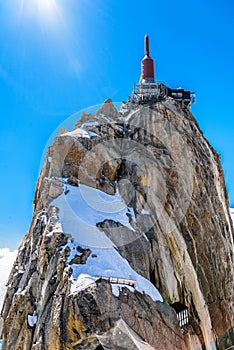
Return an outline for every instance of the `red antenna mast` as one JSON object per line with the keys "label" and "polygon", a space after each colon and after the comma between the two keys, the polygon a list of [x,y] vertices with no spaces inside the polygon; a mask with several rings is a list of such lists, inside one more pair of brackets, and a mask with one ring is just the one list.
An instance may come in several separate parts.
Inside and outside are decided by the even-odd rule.
{"label": "red antenna mast", "polygon": [[145,51],[145,55],[141,63],[142,70],[141,75],[141,79],[142,83],[154,83],[154,60],[148,55],[150,55],[149,46],[149,36],[147,35],[145,35],[144,39]]}
{"label": "red antenna mast", "polygon": [[150,55],[149,46],[149,36],[146,34],[144,38],[145,46],[145,55],[149,56]]}

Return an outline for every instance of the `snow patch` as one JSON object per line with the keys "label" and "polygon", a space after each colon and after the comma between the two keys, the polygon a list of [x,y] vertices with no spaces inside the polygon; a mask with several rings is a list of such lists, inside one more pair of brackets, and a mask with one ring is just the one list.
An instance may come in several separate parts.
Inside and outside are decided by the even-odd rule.
{"label": "snow patch", "polygon": [[111,284],[112,291],[113,295],[116,295],[114,296],[119,297],[120,293],[121,292],[123,288],[127,288],[132,292],[134,293],[134,288],[128,285],[118,284]]}
{"label": "snow patch", "polygon": [[86,288],[90,285],[96,282],[97,278],[91,276],[87,274],[80,274],[77,279],[78,280],[73,280],[73,282],[71,285],[70,293],[73,294],[75,294],[80,291]]}
{"label": "snow patch", "polygon": [[98,230],[96,224],[108,220],[112,220],[118,222],[134,231],[129,222],[129,213],[135,220],[135,215],[133,209],[128,207],[123,200],[118,191],[114,195],[110,195],[94,188],[83,185],[76,187],[66,184],[69,191],[66,195],[62,194],[50,204],[59,208],[59,220],[62,225],[63,232],[72,234],[74,241],[67,244],[71,253],[68,261],[71,262],[77,253],[77,248],[79,245],[83,249],[90,249],[91,253],[87,259],[86,264],[72,264],[71,266],[73,271],[71,279],[71,294],[76,293],[93,283],[99,277],[111,277],[135,280],[135,288],[138,292],[147,294],[155,301],[157,300],[162,302],[163,300],[159,292],[151,282],[138,274],[132,269],[127,260],[122,257],[115,248],[113,242],[106,236],[104,232]]}
{"label": "snow patch", "polygon": [[[91,247],[91,254],[87,260],[85,264],[72,264],[71,266],[73,270],[72,277],[71,293],[77,292],[85,288],[90,284],[94,283],[94,278],[98,276],[101,277],[111,277],[127,279],[132,280],[136,280],[135,287],[133,290],[137,290],[138,292],[147,294],[151,297],[153,301],[159,301],[164,302],[162,297],[154,285],[148,280],[139,274],[129,265],[128,261],[121,256],[114,247],[108,248],[95,248]],[[76,247],[81,244],[76,242],[72,243],[70,242],[68,245],[72,252],[76,251]],[[81,246],[85,249],[90,248],[88,247]],[[92,258],[93,254],[95,254],[96,258]],[[131,291],[130,287],[128,286]]]}
{"label": "snow patch", "polygon": [[19,295],[23,292],[22,289],[23,288],[18,288],[14,295]]}
{"label": "snow patch", "polygon": [[28,314],[28,322],[29,326],[33,328],[36,324],[37,322],[37,316],[35,312],[34,313],[33,315]]}
{"label": "snow patch", "polygon": [[100,113],[98,114],[98,118],[101,118],[107,121],[108,122],[115,122],[115,120],[109,116],[104,115],[106,114]]}
{"label": "snow patch", "polygon": [[100,125],[99,122],[86,122],[82,124],[82,128],[84,126],[95,126],[95,127]]}
{"label": "snow patch", "polygon": [[128,207],[124,202],[118,191],[113,196],[91,187],[84,185],[77,187],[66,184],[66,186],[69,191],[66,195],[63,193],[52,202],[50,206],[55,206],[59,208],[59,215],[62,226],[63,232],[72,234],[75,239],[84,245],[96,247],[102,247],[106,248],[114,245],[107,236],[97,228],[97,224],[102,222],[105,220],[113,220],[134,231],[133,228],[129,222],[129,218],[127,214],[131,214],[135,221],[135,215],[133,209]]}
{"label": "snow patch", "polygon": [[8,278],[9,275],[13,266],[13,264],[16,258],[17,252],[17,250],[13,251],[11,251],[7,248],[0,248],[0,272],[1,270],[0,279],[0,311],[2,308],[3,302],[6,291],[7,290],[6,285]]}
{"label": "snow patch", "polygon": [[86,126],[97,126],[101,125],[97,122],[87,122],[81,125],[83,126],[81,127]]}
{"label": "snow patch", "polygon": [[150,212],[148,210],[142,209],[141,214],[146,215],[150,215]]}
{"label": "snow patch", "polygon": [[87,131],[81,128],[78,128],[70,132],[65,133],[61,135],[60,136],[60,137],[69,136],[77,138],[78,137],[86,138],[90,138],[90,137]]}
{"label": "snow patch", "polygon": [[98,134],[91,131],[87,131],[90,138],[91,137],[99,137],[99,135]]}
{"label": "snow patch", "polygon": [[61,223],[57,222],[54,227],[52,231],[46,234],[47,238],[48,237],[52,236],[54,233],[59,233],[63,231],[62,228],[62,227]]}

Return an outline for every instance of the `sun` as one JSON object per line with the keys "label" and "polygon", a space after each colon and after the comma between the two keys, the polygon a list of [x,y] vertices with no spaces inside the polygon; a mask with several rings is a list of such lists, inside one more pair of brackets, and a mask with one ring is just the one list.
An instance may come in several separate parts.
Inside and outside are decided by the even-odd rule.
{"label": "sun", "polygon": [[36,2],[37,8],[40,16],[44,18],[52,18],[56,15],[57,9],[57,5],[56,0],[35,0]]}
{"label": "sun", "polygon": [[18,5],[17,7],[18,9],[18,15],[19,19],[28,18],[33,17],[38,19],[41,23],[44,22],[56,22],[56,21],[60,14],[60,8],[57,2],[57,0],[15,0]]}

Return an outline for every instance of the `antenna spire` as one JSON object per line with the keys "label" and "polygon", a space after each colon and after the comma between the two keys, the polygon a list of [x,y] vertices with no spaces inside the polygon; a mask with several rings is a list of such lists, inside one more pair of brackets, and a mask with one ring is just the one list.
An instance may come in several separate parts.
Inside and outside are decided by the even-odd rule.
{"label": "antenna spire", "polygon": [[149,36],[146,34],[144,38],[145,48],[145,55],[149,56],[150,55],[149,46]]}
{"label": "antenna spire", "polygon": [[141,79],[142,83],[154,83],[154,60],[150,57],[149,44],[149,36],[146,34],[144,37],[144,43],[145,55],[141,62]]}

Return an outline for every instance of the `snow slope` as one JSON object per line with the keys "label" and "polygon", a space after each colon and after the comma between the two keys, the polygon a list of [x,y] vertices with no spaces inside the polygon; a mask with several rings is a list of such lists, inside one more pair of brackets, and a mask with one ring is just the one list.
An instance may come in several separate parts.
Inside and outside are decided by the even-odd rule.
{"label": "snow slope", "polygon": [[[162,297],[158,291],[150,281],[145,278],[134,271],[129,264],[126,259],[121,256],[114,247],[110,248],[95,248],[91,247],[92,254],[87,260],[86,264],[74,264],[70,266],[73,268],[71,293],[76,293],[76,292],[85,288],[90,284],[95,282],[94,276],[106,277],[110,277],[123,278],[129,280],[135,280],[135,290],[141,293],[145,293],[151,297],[154,301],[158,300],[163,301]],[[76,242],[72,243],[71,242],[68,244],[72,252],[69,260],[71,260],[77,252],[76,246],[80,245]],[[112,291],[116,296],[116,284]],[[89,248],[83,246],[81,248]],[[131,291],[133,290],[127,286]],[[121,289],[120,285],[118,289]]]}
{"label": "snow slope", "polygon": [[[133,210],[126,205],[118,192],[114,195],[109,195],[94,188],[82,185],[77,187],[65,185],[67,195],[63,194],[56,198],[51,204],[59,209],[59,216],[63,231],[72,234],[74,241],[67,244],[71,250],[70,261],[77,255],[77,247],[80,246],[84,249],[91,249],[92,255],[88,257],[86,264],[72,264],[73,271],[71,293],[75,293],[80,290],[95,282],[94,276],[105,277],[112,277],[135,280],[135,290],[141,293],[145,293],[155,300],[163,301],[159,292],[151,282],[138,274],[132,269],[127,260],[122,257],[115,248],[113,242],[106,236],[104,232],[100,231],[96,225],[106,219],[118,222],[134,231],[129,222],[129,216],[130,214],[134,221],[135,217]],[[116,295],[116,286],[113,293]]]}
{"label": "snow slope", "polygon": [[65,185],[67,195],[63,194],[56,198],[56,199],[50,204],[59,208],[59,215],[64,232],[72,232],[74,238],[81,244],[88,246],[105,248],[112,247],[113,243],[107,238],[105,234],[99,231],[96,225],[105,220],[111,220],[118,222],[134,231],[134,230],[130,224],[128,215],[131,215],[134,220],[135,216],[132,208],[126,206],[126,205],[118,192],[114,195],[109,195],[97,189],[83,185],[76,187],[67,184]]}
{"label": "snow slope", "polygon": [[2,309],[3,301],[6,291],[6,284],[14,262],[17,254],[17,250],[13,251],[11,251],[7,248],[0,248],[0,272],[1,270],[0,277],[0,310]]}

